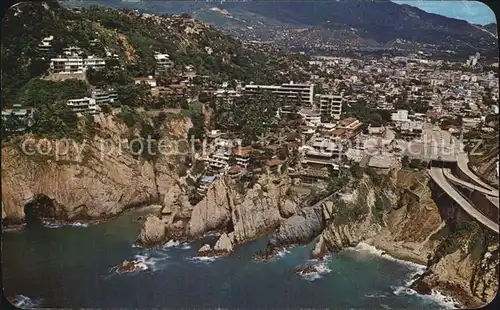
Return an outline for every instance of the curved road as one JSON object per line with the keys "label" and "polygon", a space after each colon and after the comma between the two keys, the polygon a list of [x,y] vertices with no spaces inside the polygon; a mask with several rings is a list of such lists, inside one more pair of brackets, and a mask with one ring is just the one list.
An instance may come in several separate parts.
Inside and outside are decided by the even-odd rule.
{"label": "curved road", "polygon": [[479,222],[486,227],[497,234],[499,233],[499,225],[491,220],[476,209],[474,207],[472,203],[471,203],[465,198],[454,188],[447,181],[442,169],[435,167],[431,167],[430,172],[429,171],[431,177],[443,190],[446,194],[450,197],[470,216],[474,219]]}
{"label": "curved road", "polygon": [[490,190],[499,192],[491,186],[487,184],[484,182],[468,168],[468,164],[469,160],[467,154],[462,152],[460,152],[457,156],[457,165],[459,169],[475,182],[480,186]]}
{"label": "curved road", "polygon": [[[490,196],[497,197],[499,196],[499,192],[496,190],[491,190],[481,187],[460,179],[452,174],[450,169],[443,169],[443,173],[448,180],[455,184],[468,188],[468,189],[475,190],[482,193],[482,194]],[[498,209],[498,205],[496,205],[497,207]]]}

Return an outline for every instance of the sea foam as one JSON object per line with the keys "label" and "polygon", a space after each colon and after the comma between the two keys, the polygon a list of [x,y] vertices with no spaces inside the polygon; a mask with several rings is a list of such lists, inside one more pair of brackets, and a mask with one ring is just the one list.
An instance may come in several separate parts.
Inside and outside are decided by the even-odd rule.
{"label": "sea foam", "polygon": [[76,223],[62,224],[45,222],[43,223],[44,227],[51,228],[71,227],[80,227],[84,228],[89,226],[88,225],[87,223],[74,222]]}
{"label": "sea foam", "polygon": [[312,266],[315,270],[314,272],[310,272],[303,274],[299,274],[301,278],[306,280],[309,281],[314,281],[320,279],[325,275],[331,272],[331,269],[324,263],[318,263],[320,264],[312,265]]}
{"label": "sea foam", "polygon": [[15,306],[18,308],[24,309],[28,309],[37,308],[41,306],[41,300],[38,300],[30,298],[21,294],[15,296],[11,299],[10,300],[13,304]]}
{"label": "sea foam", "polygon": [[441,306],[447,309],[455,309],[455,306],[458,302],[451,297],[445,296],[436,290],[432,290],[431,295],[422,295],[409,287],[416,281],[416,276],[422,274],[426,270],[426,266],[403,260],[395,258],[389,255],[385,254],[380,250],[372,246],[362,242],[360,242],[355,248],[351,248],[351,250],[360,251],[365,251],[373,255],[381,257],[385,259],[394,261],[403,264],[413,270],[415,271],[409,275],[409,279],[404,282],[404,285],[400,286],[391,286],[395,295],[415,295],[421,298],[431,300],[437,303]]}

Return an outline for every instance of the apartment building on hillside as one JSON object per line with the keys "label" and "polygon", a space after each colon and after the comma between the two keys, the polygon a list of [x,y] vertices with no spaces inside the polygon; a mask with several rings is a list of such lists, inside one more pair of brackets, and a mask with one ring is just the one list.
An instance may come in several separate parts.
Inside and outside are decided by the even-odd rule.
{"label": "apartment building on hillside", "polygon": [[81,73],[85,72],[88,68],[99,69],[103,68],[105,66],[106,62],[104,58],[97,57],[93,56],[89,56],[86,58],[76,55],[72,55],[68,56],[62,56],[55,58],[51,58],[50,69],[53,73]]}
{"label": "apartment building on hillside", "polygon": [[170,58],[169,54],[163,53],[155,53],[154,57],[156,62],[155,67],[155,73],[156,75],[165,74],[168,70],[168,69],[172,68],[174,64],[172,60]]}
{"label": "apartment building on hillside", "polygon": [[250,96],[256,95],[257,93],[262,92],[268,91],[274,96],[283,98],[287,102],[293,101],[300,104],[305,107],[313,107],[314,101],[314,84],[297,84],[290,82],[289,84],[275,85],[265,85],[249,84],[244,87],[244,91],[245,95]]}
{"label": "apartment building on hillside", "polygon": [[92,98],[96,100],[95,101],[98,106],[105,105],[111,105],[118,100],[118,93],[112,88],[108,88],[110,89],[94,89],[92,92]]}
{"label": "apartment building on hillside", "polygon": [[329,117],[335,120],[340,120],[342,108],[343,97],[338,95],[332,95],[319,94],[315,95],[316,105],[320,113],[325,116]]}
{"label": "apartment building on hillside", "polygon": [[79,115],[82,114],[94,114],[98,113],[100,109],[98,105],[97,106],[96,101],[94,98],[84,97],[85,98],[71,99],[67,101],[67,106],[71,108],[71,110]]}

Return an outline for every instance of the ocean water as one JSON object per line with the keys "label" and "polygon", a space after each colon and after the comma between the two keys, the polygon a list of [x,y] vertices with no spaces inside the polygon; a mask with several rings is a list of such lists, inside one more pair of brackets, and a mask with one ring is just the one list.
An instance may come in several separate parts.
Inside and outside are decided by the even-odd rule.
{"label": "ocean water", "polygon": [[[208,237],[190,244],[183,244],[172,241],[159,249],[145,250],[132,245],[141,227],[135,219],[146,211],[131,211],[107,223],[92,225],[75,225],[60,227],[38,227],[4,233],[2,249],[4,292],[12,302],[22,308],[43,307],[168,307],[281,308],[327,307],[332,308],[447,308],[453,305],[441,295],[421,296],[408,288],[414,274],[424,271],[422,266],[385,258],[373,248],[363,245],[330,256],[327,260],[320,262],[309,259],[312,244],[282,252],[275,260],[267,262],[252,261],[252,255],[257,251],[264,248],[267,240],[263,238],[238,247],[231,257],[211,258],[195,258],[196,251],[204,243],[215,243],[217,237]],[[144,271],[128,274],[118,274],[112,268],[125,259],[136,259],[141,261]],[[317,272],[306,276],[297,275],[293,269],[312,264]]]}

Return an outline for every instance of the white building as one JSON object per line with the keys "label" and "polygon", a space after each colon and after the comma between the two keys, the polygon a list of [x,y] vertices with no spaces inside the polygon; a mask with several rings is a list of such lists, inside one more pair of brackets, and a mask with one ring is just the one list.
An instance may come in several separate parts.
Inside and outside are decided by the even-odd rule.
{"label": "white building", "polygon": [[321,115],[320,113],[313,110],[306,109],[302,109],[299,111],[299,115],[301,115],[304,120],[305,121],[307,126],[315,127],[321,124]]}
{"label": "white building", "polygon": [[246,95],[253,95],[261,91],[268,91],[272,94],[279,97],[283,98],[287,100],[293,100],[297,102],[301,102],[305,106],[312,107],[314,103],[314,84],[295,84],[291,81],[289,84],[275,85],[265,85],[249,84],[244,87],[244,91]]}
{"label": "white building", "polygon": [[137,77],[133,78],[134,82],[136,85],[141,84],[147,84],[152,87],[156,87],[157,85],[156,80],[152,77],[154,76],[149,76],[147,77]]}
{"label": "white building", "polygon": [[173,67],[174,63],[170,60],[170,56],[168,54],[156,53],[155,53],[154,57],[156,62],[155,73],[158,74],[165,73],[169,68]]}
{"label": "white building", "polygon": [[218,102],[223,104],[232,105],[234,101],[234,99],[241,97],[242,97],[242,95],[239,91],[235,90],[227,89],[219,89],[214,93],[216,97]]}
{"label": "white building", "polygon": [[38,49],[43,52],[46,52],[51,50],[52,46],[52,42],[54,38],[52,35],[51,36],[43,38],[41,42],[38,46]]}
{"label": "white building", "polygon": [[80,56],[72,55],[69,56],[53,58],[51,59],[50,68],[52,72],[57,73],[82,73],[87,70],[87,68],[99,69],[104,67],[106,63],[105,59],[99,57],[89,56],[88,58],[84,58]]}
{"label": "white building", "polygon": [[331,140],[326,138],[320,138],[318,137],[313,140],[310,146],[305,149],[305,156],[301,162],[305,165],[318,168],[326,166],[333,166],[334,168],[338,166],[338,160],[340,160],[343,153],[343,149],[342,145]]}
{"label": "white building", "polygon": [[98,113],[100,109],[96,103],[96,100],[93,98],[83,97],[85,98],[71,99],[67,101],[67,106],[71,108],[73,112],[78,113],[86,113],[93,114]]}
{"label": "white building", "polygon": [[342,103],[343,101],[342,96],[334,95],[328,95],[318,94],[314,97],[316,98],[317,105],[316,105],[321,114],[328,116],[336,120],[340,120],[342,109]]}
{"label": "white building", "polygon": [[63,55],[68,56],[80,56],[83,54],[83,50],[81,48],[73,46],[71,46],[63,48]]}
{"label": "white building", "polygon": [[398,110],[396,113],[392,113],[391,118],[392,121],[397,122],[405,122],[409,121],[408,116],[408,111],[406,110]]}
{"label": "white building", "polygon": [[110,88],[111,89],[96,89],[92,91],[92,98],[96,100],[95,101],[98,106],[105,105],[110,105],[117,101],[118,99],[118,94],[114,89]]}

